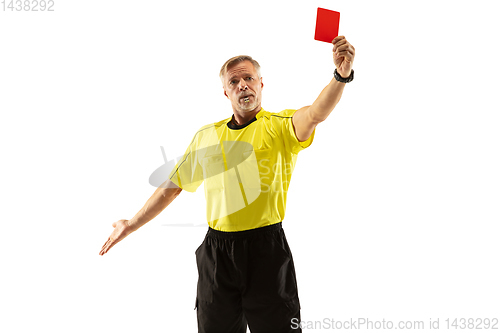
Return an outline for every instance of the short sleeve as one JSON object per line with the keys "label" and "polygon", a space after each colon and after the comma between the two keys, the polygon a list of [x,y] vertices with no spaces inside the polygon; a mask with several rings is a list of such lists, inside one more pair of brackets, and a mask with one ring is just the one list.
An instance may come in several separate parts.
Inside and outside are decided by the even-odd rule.
{"label": "short sleeve", "polygon": [[294,154],[297,154],[304,149],[310,146],[313,142],[315,133],[315,128],[309,138],[305,141],[301,142],[300,143],[296,135],[293,127],[292,118],[293,114],[298,110],[294,110],[288,109],[277,114],[281,115],[282,125],[282,133],[284,142],[286,148]]}
{"label": "short sleeve", "polygon": [[169,175],[169,179],[179,187],[189,192],[195,192],[199,186],[203,183],[204,178],[203,175],[203,171],[199,160],[198,151],[196,147],[197,139],[196,141],[196,135],[182,157],[177,163]]}

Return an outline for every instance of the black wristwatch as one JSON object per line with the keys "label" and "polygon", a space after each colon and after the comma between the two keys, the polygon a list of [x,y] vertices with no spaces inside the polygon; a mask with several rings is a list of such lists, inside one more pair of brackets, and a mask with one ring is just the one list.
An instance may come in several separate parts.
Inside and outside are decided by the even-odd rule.
{"label": "black wristwatch", "polygon": [[352,68],[351,71],[350,76],[346,78],[341,77],[337,71],[337,69],[335,69],[334,74],[334,78],[338,81],[344,83],[348,83],[352,81],[353,81],[354,77],[354,71]]}

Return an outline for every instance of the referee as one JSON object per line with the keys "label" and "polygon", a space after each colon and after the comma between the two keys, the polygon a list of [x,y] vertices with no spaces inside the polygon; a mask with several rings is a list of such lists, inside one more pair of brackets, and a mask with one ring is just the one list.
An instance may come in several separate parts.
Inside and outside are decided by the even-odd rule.
{"label": "referee", "polygon": [[230,118],[201,127],[195,134],[184,155],[172,170],[167,181],[158,188],[140,211],[130,220],[120,220],[112,224],[114,230],[98,254],[103,255],[117,243],[155,217],[169,205],[182,191],[194,192],[204,182],[207,205],[208,231],[202,243],[195,252],[199,277],[195,305],[197,311],[198,331],[206,333],[245,333],[248,327],[252,333],[300,332],[300,305],[293,258],[282,227],[286,205],[287,192],[298,153],[312,144],[316,126],[325,120],[340,100],[345,84],[353,80],[353,64],[355,49],[342,35],[332,41],[333,47],[334,77],[312,105],[297,109],[287,109],[274,114],[261,108],[263,83],[258,62],[249,56],[237,56],[230,59],[221,67],[220,75],[225,95],[231,102],[233,114]]}

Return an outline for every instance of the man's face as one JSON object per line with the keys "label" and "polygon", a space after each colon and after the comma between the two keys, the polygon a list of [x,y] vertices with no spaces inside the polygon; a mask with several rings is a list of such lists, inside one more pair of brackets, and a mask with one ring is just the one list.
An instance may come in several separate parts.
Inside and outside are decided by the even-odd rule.
{"label": "man's face", "polygon": [[229,68],[224,76],[223,80],[224,95],[230,100],[234,110],[239,111],[252,111],[258,108],[260,111],[263,84],[262,82],[262,78],[258,79],[258,74],[250,61],[242,61]]}

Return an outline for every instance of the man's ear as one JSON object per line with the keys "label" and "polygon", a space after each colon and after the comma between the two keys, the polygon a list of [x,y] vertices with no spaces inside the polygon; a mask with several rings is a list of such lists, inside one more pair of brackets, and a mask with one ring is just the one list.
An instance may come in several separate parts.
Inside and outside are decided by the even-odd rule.
{"label": "man's ear", "polygon": [[262,89],[264,85],[263,82],[262,77],[260,78],[261,84],[261,89]]}
{"label": "man's ear", "polygon": [[229,100],[229,96],[227,94],[225,88],[224,90],[224,94]]}

